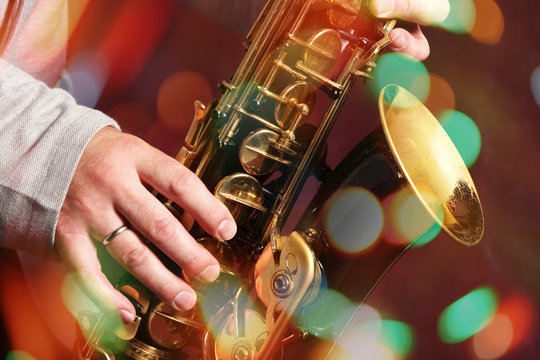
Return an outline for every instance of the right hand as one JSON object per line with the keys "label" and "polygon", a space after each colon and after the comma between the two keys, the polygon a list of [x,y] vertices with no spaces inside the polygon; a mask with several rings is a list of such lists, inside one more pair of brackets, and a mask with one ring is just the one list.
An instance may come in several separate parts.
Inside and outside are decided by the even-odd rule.
{"label": "right hand", "polygon": [[[196,242],[180,223],[148,190],[149,185],[178,204],[196,220],[204,230],[218,239],[227,240],[235,236],[236,228],[234,220],[225,206],[212,195],[198,177],[174,159],[157,150],[138,138],[108,127],[99,131],[87,146],[76,169],[58,220],[55,245],[64,263],[70,268],[90,276],[104,289],[119,311],[124,322],[129,323],[135,319],[135,309],[129,300],[113,287],[102,272],[96,252],[96,243],[127,222],[180,266],[186,274],[199,280],[209,282],[215,280],[220,272],[219,263],[210,253]],[[165,302],[179,310],[187,310],[196,304],[196,295],[193,289],[180,278],[167,269],[134,231],[126,230],[115,237],[107,247],[110,254],[127,270],[136,277]]]}
{"label": "right hand", "polygon": [[379,18],[392,19],[397,19],[417,24],[409,30],[397,27],[390,32],[390,41],[389,48],[393,51],[403,52],[421,61],[425,60],[429,56],[430,50],[429,43],[421,30],[420,25],[437,25],[442,23],[446,18],[450,11],[450,5],[449,0],[370,0],[370,9],[373,14]]}

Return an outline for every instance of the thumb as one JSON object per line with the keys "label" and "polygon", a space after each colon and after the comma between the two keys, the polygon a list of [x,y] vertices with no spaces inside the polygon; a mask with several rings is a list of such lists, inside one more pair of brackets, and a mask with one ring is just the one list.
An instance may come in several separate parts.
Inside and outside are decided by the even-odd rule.
{"label": "thumb", "polygon": [[370,11],[376,16],[382,18],[393,18],[425,25],[434,25],[442,23],[446,18],[450,11],[450,5],[449,0],[370,0]]}

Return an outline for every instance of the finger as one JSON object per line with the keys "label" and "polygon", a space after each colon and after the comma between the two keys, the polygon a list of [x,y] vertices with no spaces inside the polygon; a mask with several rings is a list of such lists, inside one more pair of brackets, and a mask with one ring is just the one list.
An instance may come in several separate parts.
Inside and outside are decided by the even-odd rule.
{"label": "finger", "polygon": [[218,239],[223,240],[229,240],[236,234],[236,225],[233,218],[230,214],[225,205],[215,198],[198,177],[180,163],[155,149],[151,148],[147,157],[142,157],[142,162],[138,165],[139,173],[142,178],[162,194],[179,205],[186,211],[192,215],[203,228],[207,232]]}
{"label": "finger", "polygon": [[197,298],[195,293],[191,287],[165,267],[155,254],[145,245],[133,231],[125,231],[120,234],[107,246],[107,250],[118,262],[122,266],[144,284],[161,299],[178,310],[188,310],[194,306]]}
{"label": "finger", "polygon": [[199,280],[209,282],[213,281],[219,276],[220,270],[219,263],[207,250],[197,243],[174,216],[153,196],[139,183],[130,184],[126,181],[126,188],[123,192],[123,198],[118,200],[117,205],[118,211],[124,215],[129,221],[138,230],[190,275],[195,277]]}
{"label": "finger", "polygon": [[430,53],[430,49],[428,41],[422,32],[418,24],[414,29],[410,31],[400,28],[393,29],[390,33],[390,42],[389,47],[392,51],[401,52],[408,54],[420,61],[426,60]]}
{"label": "finger", "polygon": [[112,285],[101,270],[101,266],[97,257],[96,248],[89,238],[87,234],[80,234],[72,233],[68,238],[57,235],[55,242],[56,247],[60,255],[69,269],[76,271],[81,284],[87,294],[100,309],[110,309],[112,305],[118,310],[122,320],[126,323],[132,323],[135,319],[135,310],[133,304]]}
{"label": "finger", "polygon": [[450,11],[450,5],[448,0],[372,0],[370,6],[372,13],[376,16],[382,18],[394,18],[417,23],[424,25],[434,25],[442,23],[446,18]]}

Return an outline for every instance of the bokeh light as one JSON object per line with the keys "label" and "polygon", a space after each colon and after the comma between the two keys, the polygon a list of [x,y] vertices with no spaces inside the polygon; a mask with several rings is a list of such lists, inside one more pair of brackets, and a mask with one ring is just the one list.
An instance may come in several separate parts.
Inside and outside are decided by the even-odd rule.
{"label": "bokeh light", "polygon": [[472,343],[472,351],[478,359],[497,359],[508,353],[515,347],[522,343],[531,333],[531,329],[534,325],[534,320],[536,317],[535,311],[530,299],[524,295],[514,295],[512,297],[502,300],[496,313],[484,329],[474,335]]}
{"label": "bokeh light", "polygon": [[297,326],[307,332],[320,338],[327,339],[334,339],[338,333],[341,333],[343,325],[343,319],[348,315],[352,315],[353,304],[351,300],[344,295],[337,291],[332,289],[324,287],[320,289],[316,299],[302,308],[297,312],[296,319]]}
{"label": "bokeh light", "polygon": [[374,69],[372,74],[374,79],[368,83],[372,92],[377,98],[381,91],[386,85],[393,84],[399,85],[414,94],[420,101],[424,102],[428,97],[430,90],[430,81],[429,74],[423,63],[406,54],[394,52],[381,55],[376,61],[377,65]]}
{"label": "bokeh light", "polygon": [[409,325],[399,321],[382,319],[378,311],[374,308],[365,304],[354,304],[349,309],[345,309],[338,318],[334,330],[335,336],[335,345],[330,358],[335,359],[383,359],[406,358],[412,349],[413,343],[413,332]]}
{"label": "bokeh light", "polygon": [[506,314],[496,314],[485,328],[476,334],[473,339],[473,346],[476,356],[480,359],[496,359],[502,356],[509,348],[511,344],[513,336],[513,330],[512,323]]}
{"label": "bokeh light", "polygon": [[366,250],[378,239],[382,229],[383,221],[383,213],[382,208],[377,198],[367,190],[360,188],[354,188],[350,187],[336,194],[330,203],[325,218],[325,227],[331,243],[334,247],[346,253],[357,253]]}
{"label": "bokeh light", "polygon": [[476,9],[476,20],[473,27],[470,32],[472,38],[479,42],[487,44],[495,44],[499,42],[502,36],[504,29],[504,18],[501,10],[497,3],[493,0],[475,0],[474,2]]}
{"label": "bokeh light", "polygon": [[[66,307],[72,314],[77,321],[82,332],[87,340],[93,334],[99,321],[100,330],[107,331],[118,331],[124,328],[124,324],[114,304],[99,282],[91,275],[80,272],[72,272],[65,277],[62,289],[62,298]],[[114,339],[104,338],[103,341],[114,341]]]}
{"label": "bokeh light", "polygon": [[499,307],[498,313],[506,315],[511,320],[513,331],[513,335],[509,350],[519,345],[530,335],[531,329],[535,326],[534,319],[536,319],[536,312],[530,298],[524,295],[516,295],[503,301],[502,301]]}
{"label": "bokeh light", "polygon": [[473,0],[450,0],[450,12],[448,17],[439,25],[448,31],[461,34],[470,32],[473,28],[476,18],[476,9]]}
{"label": "bokeh light", "polygon": [[497,309],[497,298],[493,290],[488,287],[479,287],[456,301],[443,310],[438,321],[438,330],[439,336],[444,343],[457,343],[465,340],[484,328],[489,322]]}
{"label": "bokeh light", "polygon": [[429,95],[424,104],[432,113],[436,116],[444,110],[451,109],[455,109],[455,95],[453,90],[451,86],[446,79],[439,75],[434,73],[429,73],[430,82],[431,86]]}
{"label": "bokeh light", "polygon": [[438,118],[442,126],[456,147],[466,165],[470,168],[476,161],[479,155],[481,147],[481,136],[479,128],[470,117],[456,110],[448,110],[441,113]]}
{"label": "bokeh light", "polygon": [[10,51],[17,65],[35,77],[51,86],[57,81],[62,69],[60,60],[65,56],[67,41],[69,35],[68,18],[67,19],[66,3],[59,1],[50,1],[46,4],[42,1],[37,1],[34,6],[24,10],[31,10],[29,14],[25,14],[24,26],[20,26],[17,35],[17,41],[13,42],[10,47]]}
{"label": "bokeh light", "polygon": [[35,360],[35,358],[31,355],[28,353],[24,351],[20,351],[14,350],[16,351],[11,351],[7,353],[5,360]]}
{"label": "bokeh light", "polygon": [[71,60],[66,70],[72,84],[73,90],[73,95],[78,104],[90,107],[94,107],[97,103],[102,93],[108,78],[109,72],[109,66],[104,60],[95,53],[89,52],[81,53]]}
{"label": "bokeh light", "polygon": [[413,333],[411,327],[404,322],[392,320],[382,320],[382,329],[380,338],[380,342],[393,352],[398,358],[406,358],[409,354],[413,346]]}
{"label": "bokeh light", "polygon": [[533,96],[537,105],[540,107],[540,66],[539,66],[535,68],[536,69],[532,72],[530,81],[531,83],[531,88]]}
{"label": "bokeh light", "polygon": [[[65,274],[64,268],[60,265],[26,253],[21,252],[18,259],[11,259],[0,256],[0,310],[5,336],[2,341],[2,349],[15,351],[12,355],[23,356],[23,351],[41,360],[52,360],[69,358],[68,350],[64,346],[71,347],[74,336],[74,328],[75,324],[71,316],[63,306],[59,293]],[[5,359],[1,355],[0,359]]]}
{"label": "bokeh light", "polygon": [[370,360],[396,360],[396,356],[390,349],[379,343],[373,342],[365,345],[362,349],[353,351],[348,349],[345,349],[334,343],[328,344],[324,344],[314,347],[310,353],[308,359],[319,360],[361,360],[365,359]]}
{"label": "bokeh light", "polygon": [[[384,227],[384,240],[394,245],[405,245],[411,243],[415,246],[420,246],[425,245],[435,238],[439,234],[444,215],[443,209],[438,200],[432,194],[425,191],[421,193],[427,204],[432,206],[431,212],[437,215],[437,220],[426,210],[425,206],[411,189],[407,187],[390,196],[384,200],[384,205],[387,220]],[[439,205],[435,208],[435,204]]]}
{"label": "bokeh light", "polygon": [[120,2],[120,11],[115,14],[113,23],[108,26],[106,35],[100,44],[98,52],[107,60],[111,70],[106,89],[112,92],[125,90],[142,72],[154,54],[174,17],[175,1],[163,1],[139,0]]}
{"label": "bokeh light", "polygon": [[[379,360],[395,360],[396,358],[393,352],[388,348],[381,344],[377,343],[372,343],[367,345],[359,352],[353,352],[343,349],[338,346],[333,349],[330,359],[335,360],[356,360],[360,359]],[[327,359],[327,357],[320,357],[321,360]]]}
{"label": "bokeh light", "polygon": [[358,352],[370,347],[374,343],[375,343],[381,334],[382,330],[382,318],[378,311],[373,307],[366,304],[355,305],[343,312],[337,322],[336,343],[342,348],[352,352]]}
{"label": "bokeh light", "polygon": [[163,122],[174,129],[187,129],[193,117],[195,100],[200,100],[203,104],[207,104],[212,98],[212,92],[208,81],[199,73],[187,71],[173,73],[164,81],[159,90],[157,102],[158,112]]}
{"label": "bokeh light", "polygon": [[227,272],[222,272],[218,279],[211,283],[198,283],[196,286],[197,290],[198,304],[202,314],[203,320],[215,337],[222,331],[224,324],[233,312],[234,310],[233,300],[240,294],[238,298],[242,301],[246,301],[246,297],[248,293],[247,288],[243,282],[239,277]]}

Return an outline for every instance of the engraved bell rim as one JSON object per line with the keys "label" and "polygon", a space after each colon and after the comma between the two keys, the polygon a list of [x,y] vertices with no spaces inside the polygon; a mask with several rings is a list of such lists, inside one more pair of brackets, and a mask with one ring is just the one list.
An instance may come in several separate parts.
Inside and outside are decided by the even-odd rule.
{"label": "engraved bell rim", "polygon": [[[468,247],[476,244],[482,239],[484,228],[484,217],[478,194],[470,174],[456,147],[436,118],[413,94],[398,85],[390,84],[382,89],[379,96],[379,107],[382,126],[389,146],[397,165],[415,194],[430,215],[452,239]],[[442,209],[442,216],[435,211],[437,204]]]}

